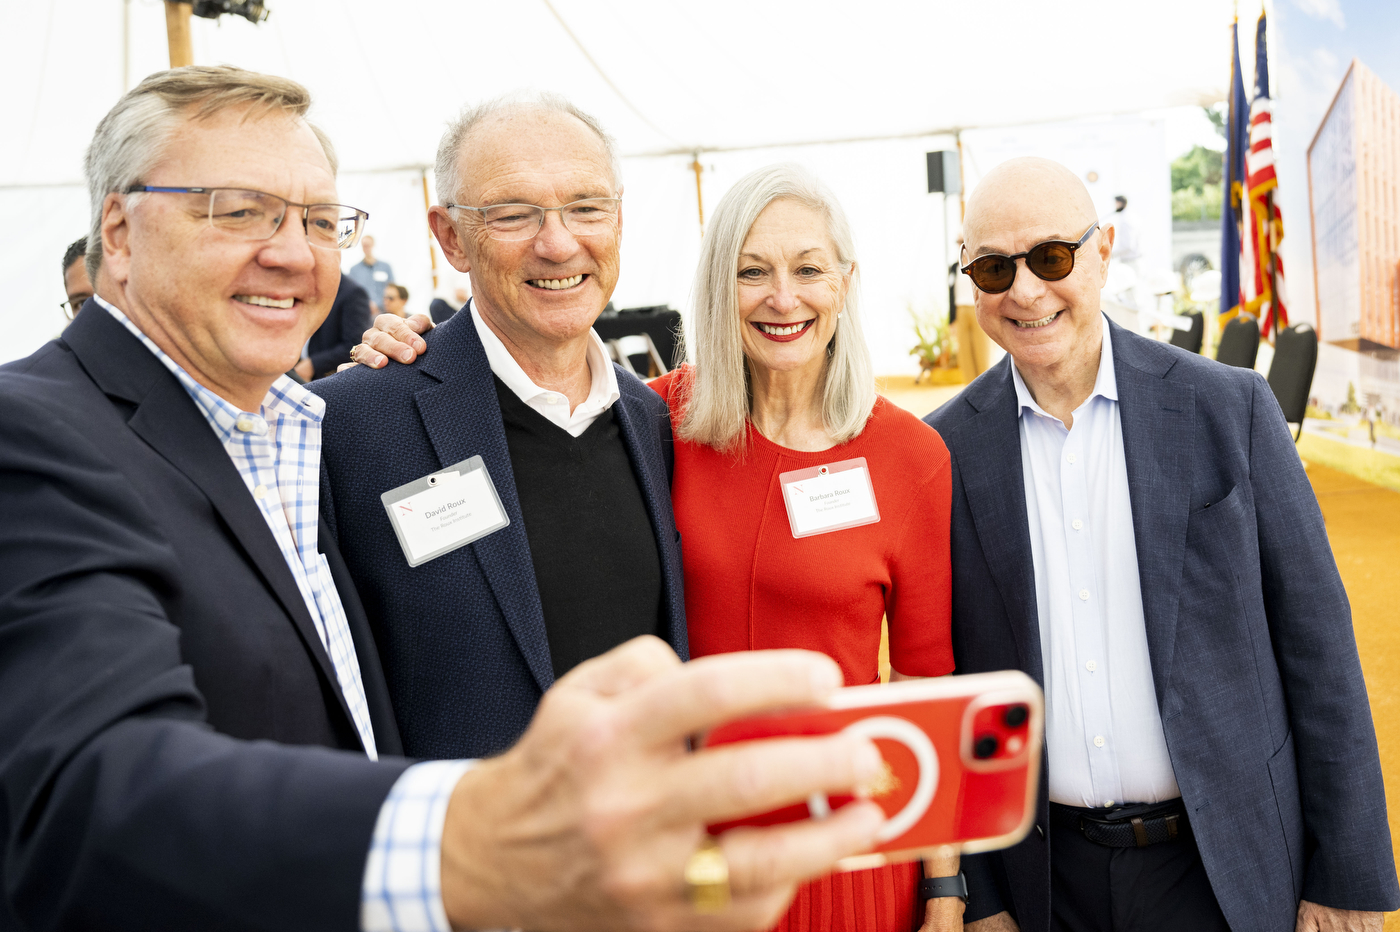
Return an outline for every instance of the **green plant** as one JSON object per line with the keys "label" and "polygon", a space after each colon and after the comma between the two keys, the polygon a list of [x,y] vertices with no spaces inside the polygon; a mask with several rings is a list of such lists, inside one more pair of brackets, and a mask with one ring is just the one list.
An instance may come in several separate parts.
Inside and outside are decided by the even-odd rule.
{"label": "green plant", "polygon": [[912,304],[907,307],[913,323],[913,329],[918,341],[909,354],[918,358],[923,369],[932,369],[946,350],[950,349],[949,326],[946,313],[930,311],[920,312]]}

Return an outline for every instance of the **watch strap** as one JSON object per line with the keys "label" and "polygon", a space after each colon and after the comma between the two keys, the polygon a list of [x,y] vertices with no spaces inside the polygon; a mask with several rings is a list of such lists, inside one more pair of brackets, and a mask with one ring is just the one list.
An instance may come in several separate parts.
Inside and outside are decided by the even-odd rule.
{"label": "watch strap", "polygon": [[968,900],[968,889],[964,874],[960,871],[958,875],[933,878],[928,878],[921,880],[919,887],[920,900],[948,897],[958,897],[966,904]]}

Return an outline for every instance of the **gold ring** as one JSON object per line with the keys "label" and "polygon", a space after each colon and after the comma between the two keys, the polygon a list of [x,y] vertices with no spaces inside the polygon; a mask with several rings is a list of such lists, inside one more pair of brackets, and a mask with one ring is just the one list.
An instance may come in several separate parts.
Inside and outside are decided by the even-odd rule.
{"label": "gold ring", "polygon": [[730,903],[729,869],[727,861],[719,845],[713,837],[707,835],[699,848],[687,860],[684,871],[684,877],[692,907],[699,913],[715,913],[723,911]]}

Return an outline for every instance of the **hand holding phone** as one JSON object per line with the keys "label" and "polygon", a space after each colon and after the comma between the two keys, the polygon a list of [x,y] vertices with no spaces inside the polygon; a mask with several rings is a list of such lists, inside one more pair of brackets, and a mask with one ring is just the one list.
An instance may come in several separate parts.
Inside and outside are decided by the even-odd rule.
{"label": "hand holding phone", "polygon": [[[1035,682],[1016,670],[848,688],[838,691],[824,706],[748,718],[720,726],[706,735],[704,746],[781,737],[826,735],[846,730],[872,739],[886,763],[875,783],[857,791],[880,805],[887,815],[874,852],[841,861],[841,870],[855,870],[918,858],[950,845],[968,853],[1006,847],[1022,840],[1033,822],[1043,736],[1043,696]],[[822,818],[857,798],[853,795],[814,795],[804,803],[709,827],[712,835],[740,825],[769,825],[809,818]]]}

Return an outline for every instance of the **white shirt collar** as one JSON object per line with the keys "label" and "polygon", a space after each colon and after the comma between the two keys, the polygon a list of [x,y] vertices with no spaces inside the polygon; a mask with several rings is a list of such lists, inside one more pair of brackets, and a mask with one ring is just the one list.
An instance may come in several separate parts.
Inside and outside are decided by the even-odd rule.
{"label": "white shirt collar", "polygon": [[[1100,396],[1115,402],[1118,400],[1111,338],[1106,315],[1100,314],[1103,322],[1101,359],[1094,387],[1085,404]],[[1054,417],[1043,410],[1034,399],[1012,359],[1013,381],[1018,401],[1018,411],[1022,416],[1026,410],[1048,417]]]}
{"label": "white shirt collar", "polygon": [[[491,370],[515,395],[528,404],[539,397],[559,394],[536,385],[511,354],[502,341],[482,319],[472,298],[468,304],[477,333],[483,345]],[[615,371],[607,350],[600,337],[590,327],[587,357],[591,378],[589,395],[575,410],[575,414],[599,413],[611,407],[620,397]]]}

